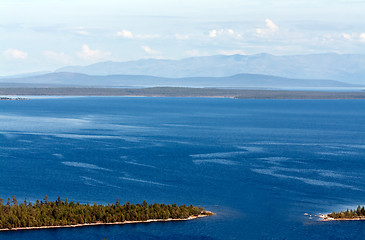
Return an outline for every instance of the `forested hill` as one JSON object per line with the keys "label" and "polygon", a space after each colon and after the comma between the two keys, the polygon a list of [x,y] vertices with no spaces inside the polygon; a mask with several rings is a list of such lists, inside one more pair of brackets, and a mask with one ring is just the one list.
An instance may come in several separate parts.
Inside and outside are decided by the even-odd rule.
{"label": "forested hill", "polygon": [[117,198],[116,204],[100,205],[81,204],[77,202],[62,201],[60,197],[55,201],[49,201],[46,195],[43,201],[37,201],[33,203],[25,201],[20,204],[13,195],[12,199],[8,198],[7,203],[4,203],[4,200],[0,198],[0,229],[30,228],[60,226],[69,226],[81,224],[106,223],[121,223],[129,221],[165,220],[168,219],[185,219],[196,216],[211,215],[212,213],[206,211],[201,207],[188,206],[184,205],[178,206],[175,204],[170,205],[160,204],[149,204],[145,201],[140,204],[131,204],[127,202],[122,206]]}

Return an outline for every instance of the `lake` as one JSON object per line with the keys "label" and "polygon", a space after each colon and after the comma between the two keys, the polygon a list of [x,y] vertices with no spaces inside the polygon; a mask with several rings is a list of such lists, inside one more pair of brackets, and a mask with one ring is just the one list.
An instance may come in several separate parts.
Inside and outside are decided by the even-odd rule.
{"label": "lake", "polygon": [[320,222],[316,215],[356,207],[365,202],[365,100],[250,100],[206,98],[90,97],[71,97],[67,98],[32,98],[28,101],[0,101],[0,197],[6,199],[14,194],[19,201],[43,199],[46,193],[51,201],[59,197],[73,201],[105,204],[115,202],[118,197],[123,202],[141,203],[144,199],[149,203],[162,203],[193,204],[214,212],[216,216],[190,221],[89,227],[7,232],[0,232],[0,239],[109,239],[355,239],[362,239],[365,229],[365,222]]}

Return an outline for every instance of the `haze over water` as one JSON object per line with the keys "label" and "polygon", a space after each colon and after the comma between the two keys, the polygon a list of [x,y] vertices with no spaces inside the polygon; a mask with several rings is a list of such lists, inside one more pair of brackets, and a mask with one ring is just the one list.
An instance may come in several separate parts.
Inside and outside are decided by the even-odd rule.
{"label": "haze over water", "polygon": [[[0,101],[0,197],[5,198],[15,195],[19,201],[41,199],[47,194],[53,201],[59,196],[74,201],[105,204],[115,202],[118,197],[123,202],[141,203],[144,199],[148,202],[187,204],[199,205],[216,213],[213,217],[183,222],[155,223],[118,226],[107,226],[29,231],[1,232],[0,239],[113,239],[344,239],[361,239],[365,222],[319,222],[316,214],[340,210],[364,204],[365,171],[365,100],[252,100],[185,98],[141,98],[83,97],[79,98],[44,98],[27,101]],[[303,213],[313,215],[311,219]]]}

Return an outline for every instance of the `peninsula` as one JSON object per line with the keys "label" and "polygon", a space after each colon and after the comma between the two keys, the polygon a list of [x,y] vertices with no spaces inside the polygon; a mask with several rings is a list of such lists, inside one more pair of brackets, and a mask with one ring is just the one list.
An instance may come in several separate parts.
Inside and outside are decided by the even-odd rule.
{"label": "peninsula", "polygon": [[38,200],[34,203],[25,201],[19,204],[14,195],[11,200],[9,197],[5,205],[4,200],[0,198],[0,231],[37,229],[48,228],[71,227],[76,227],[98,225],[118,224],[141,223],[163,221],[176,221],[189,220],[213,215],[213,213],[206,211],[201,207],[188,206],[184,205],[178,206],[175,204],[170,205],[160,204],[149,204],[145,201],[140,204],[131,204],[127,202],[121,205],[118,198],[115,204],[102,205],[92,204],[94,205],[77,203],[68,200],[62,201],[60,197],[55,201],[49,201],[47,196],[41,201]]}
{"label": "peninsula", "polygon": [[350,209],[352,210],[347,209],[346,211],[337,212],[333,212],[329,214],[320,215],[320,216],[322,219],[322,221],[333,221],[338,220],[342,221],[355,220],[365,220],[365,207],[363,206],[358,205],[357,209],[356,210]]}

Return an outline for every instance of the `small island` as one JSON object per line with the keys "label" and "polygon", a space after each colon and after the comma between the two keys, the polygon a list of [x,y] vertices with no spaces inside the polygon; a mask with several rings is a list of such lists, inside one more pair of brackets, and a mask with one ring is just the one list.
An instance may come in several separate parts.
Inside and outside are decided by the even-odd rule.
{"label": "small island", "polygon": [[365,220],[365,207],[363,206],[358,205],[357,209],[356,210],[350,209],[352,210],[347,209],[346,211],[337,212],[333,212],[329,214],[320,215],[320,216],[322,219],[322,221],[333,221],[337,220],[341,221],[356,220]]}
{"label": "small island", "polygon": [[60,197],[55,201],[49,201],[47,196],[41,201],[38,200],[34,203],[25,201],[19,204],[14,196],[5,203],[0,197],[0,231],[52,228],[67,227],[76,227],[96,225],[139,223],[166,221],[174,221],[189,220],[214,215],[212,212],[206,211],[201,207],[188,206],[184,205],[178,206],[175,204],[170,205],[160,204],[149,204],[145,201],[140,204],[131,204],[128,202],[122,205],[117,198],[116,204],[101,205],[93,204],[82,204],[68,200],[62,201]]}

